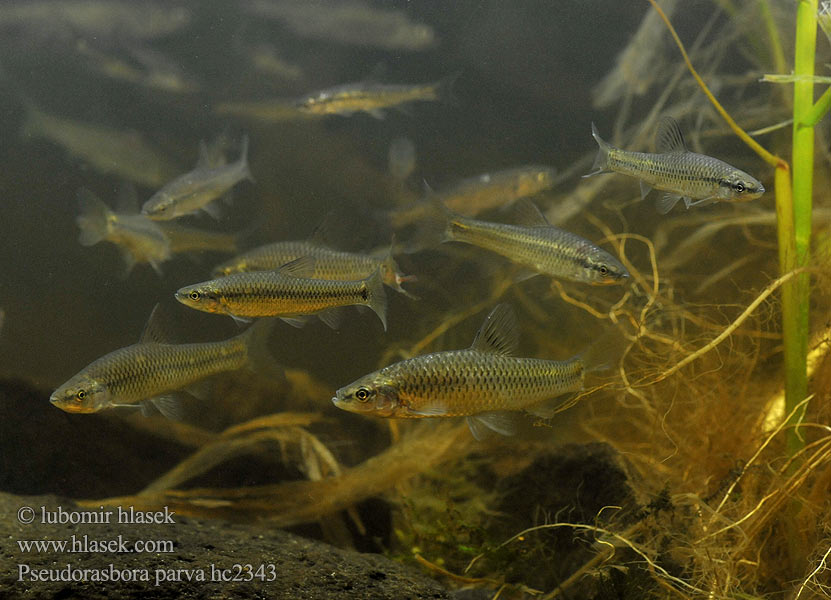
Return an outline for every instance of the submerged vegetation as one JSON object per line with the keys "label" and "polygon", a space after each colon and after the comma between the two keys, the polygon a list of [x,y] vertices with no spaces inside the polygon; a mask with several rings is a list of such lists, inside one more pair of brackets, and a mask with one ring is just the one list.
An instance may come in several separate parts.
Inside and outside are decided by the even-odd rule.
{"label": "submerged vegetation", "polygon": [[[130,413],[113,416],[191,449],[189,457],[132,495],[78,500],[83,506],[130,505],[139,510],[170,509],[181,515],[259,522],[268,527],[318,526],[315,533],[337,545],[370,548],[425,569],[454,587],[482,587],[501,598],[629,598],[798,599],[831,596],[831,393],[829,239],[831,216],[828,90],[815,102],[815,68],[831,58],[831,45],[817,35],[817,0],[691,3],[649,0],[640,27],[593,95],[614,147],[646,151],[661,121],[683,122],[690,152],[714,154],[753,173],[773,193],[747,201],[683,209],[677,194],[661,216],[642,197],[632,179],[611,174],[584,180],[595,154],[587,121],[582,156],[571,165],[500,170],[498,198],[472,193],[466,207],[454,206],[447,223],[490,231],[502,219],[499,204],[527,205],[526,196],[535,195],[534,227],[564,227],[603,258],[603,276],[617,285],[589,286],[587,275],[531,278],[497,255],[512,257],[511,251],[480,252],[476,242],[407,247],[432,209],[408,177],[380,175],[354,156],[337,129],[303,114],[293,104],[230,99],[213,105],[214,112],[263,127],[263,139],[288,138],[292,155],[326,140],[332,186],[355,187],[362,197],[372,181],[388,203],[363,198],[345,221],[350,244],[324,252],[313,235],[305,255],[277,260],[267,285],[318,285],[312,275],[338,257],[358,269],[343,305],[366,305],[380,320],[348,310],[347,332],[308,351],[320,364],[229,375],[211,382],[206,399],[176,407],[176,421]],[[519,356],[580,359],[614,338],[616,354],[605,372],[587,374],[585,389],[518,423],[519,435],[473,437],[466,424],[454,419],[376,419],[334,410],[332,377],[345,384],[362,374],[429,353],[467,348],[481,319],[501,302],[511,303],[522,335]],[[287,467],[295,479],[217,486],[208,476],[252,455]],[[302,309],[248,311],[204,306],[222,294],[211,281],[176,290],[180,303],[240,319],[276,314],[298,326]],[[125,216],[90,201],[79,223],[86,232],[96,221],[99,239],[114,241]],[[327,34],[260,0],[250,10],[313,39]],[[202,171],[240,170],[187,212],[206,207],[241,179],[249,178],[246,140],[239,162]],[[225,294],[240,299],[262,275],[230,260],[216,271],[242,284]],[[270,350],[284,361],[316,323],[269,341]],[[127,262],[158,265],[178,252],[171,244],[158,255],[128,255]],[[377,97],[370,110],[341,109],[333,119],[381,118]],[[434,47],[436,32],[415,28],[419,38],[401,47]],[[292,210],[274,200],[266,210],[266,228]],[[490,176],[461,178],[457,200]],[[381,252],[358,255],[370,229]],[[406,33],[415,26],[391,11],[385,18]],[[429,100],[442,98],[455,73],[433,87]],[[236,234],[222,242],[231,249],[254,246]],[[337,352],[347,357],[330,375],[327,360]],[[257,169],[256,136],[252,134],[252,169],[263,188]],[[514,262],[540,271],[538,259]],[[163,236],[162,221],[144,236]],[[432,202],[451,204],[439,189]],[[375,83],[360,90],[391,92]],[[41,114],[27,104],[28,119]]]}

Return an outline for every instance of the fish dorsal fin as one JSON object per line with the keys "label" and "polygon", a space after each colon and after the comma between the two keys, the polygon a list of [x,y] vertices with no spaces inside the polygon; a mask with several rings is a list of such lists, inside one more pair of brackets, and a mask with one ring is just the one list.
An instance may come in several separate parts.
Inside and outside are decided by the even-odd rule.
{"label": "fish dorsal fin", "polygon": [[316,246],[322,246],[331,248],[337,223],[342,223],[341,219],[333,209],[327,213],[308,238],[308,242]]}
{"label": "fish dorsal fin", "polygon": [[514,311],[509,304],[498,304],[491,312],[485,320],[476,335],[471,348],[478,351],[506,355],[512,355],[518,346],[519,338],[519,332]]}
{"label": "fish dorsal fin", "polygon": [[512,212],[513,219],[515,224],[526,227],[549,227],[550,224],[536,205],[530,200],[526,198],[522,198],[515,202]]}
{"label": "fish dorsal fin", "polygon": [[158,302],[154,307],[139,339],[139,343],[146,343],[169,344],[175,343],[175,336],[171,334],[171,330],[168,322],[164,317]]}
{"label": "fish dorsal fin", "polygon": [[662,118],[659,124],[656,137],[656,151],[661,153],[688,152],[686,144],[678,122],[672,117],[667,116]]}
{"label": "fish dorsal fin", "polygon": [[282,275],[298,278],[312,278],[315,270],[315,259],[311,256],[303,256],[287,263],[278,268],[277,271]]}
{"label": "fish dorsal fin", "polygon": [[194,169],[208,169],[212,167],[212,162],[210,152],[206,143],[204,140],[200,140],[198,154],[198,159]]}
{"label": "fish dorsal fin", "polygon": [[118,189],[116,206],[118,214],[126,214],[135,215],[139,213],[139,205],[137,192],[135,186],[129,182],[124,182],[119,185]]}

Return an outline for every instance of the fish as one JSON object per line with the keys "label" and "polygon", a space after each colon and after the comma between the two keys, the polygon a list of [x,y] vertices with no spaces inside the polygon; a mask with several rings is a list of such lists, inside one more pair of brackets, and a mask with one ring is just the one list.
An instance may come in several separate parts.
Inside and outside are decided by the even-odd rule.
{"label": "fish", "polygon": [[127,0],[34,0],[0,4],[0,29],[21,29],[36,35],[45,35],[74,39],[81,35],[94,38],[109,38],[113,40],[136,39],[152,39],[167,36],[180,30],[190,23],[193,14],[186,7],[168,2],[134,2]]}
{"label": "fish", "polygon": [[516,224],[493,223],[462,216],[452,212],[439,202],[434,202],[444,217],[443,241],[457,241],[471,244],[495,252],[528,269],[521,278],[541,274],[560,279],[595,285],[605,285],[623,283],[629,276],[628,270],[617,258],[584,238],[551,225],[530,200],[525,199],[517,203],[515,213]]}
{"label": "fish", "polygon": [[158,187],[171,178],[175,172],[175,166],[154,146],[136,131],[126,131],[97,124],[67,119],[47,113],[27,102],[25,118],[21,131],[23,137],[46,139],[62,147],[72,155],[81,158],[102,174],[112,174],[147,187]]}
{"label": "fish", "polygon": [[249,59],[256,70],[282,79],[293,80],[297,80],[304,76],[301,67],[287,60],[279,54],[277,50],[273,45],[266,43],[261,43],[251,46],[247,51]]}
{"label": "fish", "polygon": [[287,0],[279,2],[268,0],[250,0],[242,6],[249,12],[264,18],[279,20],[296,35],[326,42],[391,50],[420,51],[433,47],[437,42],[436,33],[430,25],[412,21],[405,11],[393,9],[376,7],[368,3],[355,0]]}
{"label": "fish", "polygon": [[80,229],[79,242],[84,246],[92,246],[104,240],[119,246],[126,268],[125,275],[130,273],[136,263],[149,263],[157,273],[161,275],[161,264],[171,258],[172,253],[169,239],[156,223],[142,215],[117,213],[110,209],[104,202],[88,189],[83,188],[77,193],[80,210],[76,223]]}
{"label": "fish", "polygon": [[246,321],[253,317],[278,317],[297,328],[304,324],[308,315],[315,314],[330,327],[337,328],[341,319],[340,307],[352,305],[365,305],[372,309],[382,322],[385,332],[387,328],[386,310],[387,302],[383,287],[380,269],[362,280],[344,281],[314,279],[315,259],[309,256],[304,256],[288,263],[273,271],[259,271],[236,273],[215,279],[183,287],[175,293],[175,298],[184,305],[205,312],[228,315],[238,321]]}
{"label": "fish", "polygon": [[142,214],[154,220],[170,220],[203,210],[215,218],[219,218],[220,214],[213,202],[243,180],[254,181],[247,161],[248,149],[248,139],[246,135],[243,139],[239,159],[235,163],[219,166],[212,166],[206,163],[203,144],[200,160],[195,169],[171,181],[165,185],[145,202],[141,210]]}
{"label": "fish", "polygon": [[412,173],[416,166],[416,151],[414,143],[408,138],[404,137],[397,137],[391,143],[388,150],[388,170],[391,176],[401,182],[405,181]]}
{"label": "fish", "polygon": [[127,49],[131,60],[97,49],[86,40],[82,39],[77,42],[75,49],[86,61],[91,68],[109,78],[148,88],[174,93],[186,93],[199,91],[199,84],[185,76],[179,67],[162,54],[154,50],[136,45],[128,45]]}
{"label": "fish", "polygon": [[601,138],[594,123],[592,123],[592,135],[599,146],[599,150],[591,172],[583,177],[610,172],[615,172],[635,177],[640,180],[642,199],[654,188],[665,192],[655,205],[659,213],[666,214],[682,199],[687,209],[696,206],[702,206],[721,201],[730,202],[746,202],[760,197],[765,191],[763,184],[750,175],[716,158],[688,151],[679,124],[671,117],[665,117],[660,121],[656,139],[657,153],[630,152],[613,147]]}
{"label": "fish", "polygon": [[116,407],[142,407],[145,413],[152,407],[171,419],[181,420],[182,414],[180,391],[185,390],[196,395],[201,395],[195,384],[211,376],[248,367],[257,370],[262,369],[275,370],[274,364],[265,346],[272,326],[266,321],[258,322],[238,336],[218,342],[179,344],[173,342],[163,326],[159,314],[159,305],[156,305],[138,342],[107,354],[91,363],[55,390],[50,397],[51,403],[66,412],[88,414]]}
{"label": "fish", "polygon": [[365,112],[378,119],[384,119],[386,109],[395,107],[399,108],[411,103],[421,101],[452,101],[452,86],[459,74],[457,73],[438,81],[424,84],[409,85],[405,84],[384,84],[372,82],[360,82],[341,85],[317,91],[298,99],[294,104],[299,111],[315,115],[333,115],[350,116],[359,112]]}
{"label": "fish", "polygon": [[520,335],[514,311],[508,304],[499,304],[489,314],[478,331],[471,346],[467,349],[436,352],[418,356],[395,363],[360,378],[336,391],[332,401],[336,407],[350,412],[378,417],[413,418],[465,417],[474,436],[480,440],[487,428],[507,436],[514,433],[516,424],[511,412],[524,411],[543,418],[549,418],[561,408],[554,400],[564,394],[583,390],[586,373],[608,368],[614,345],[594,346],[588,351],[563,361],[514,357]]}
{"label": "fish", "polygon": [[414,297],[400,285],[411,280],[415,277],[402,275],[392,255],[391,249],[383,256],[379,256],[341,251],[330,248],[319,242],[312,240],[305,241],[286,241],[269,244],[253,249],[219,265],[212,272],[212,276],[217,277],[243,272],[274,270],[300,257],[307,256],[314,258],[314,270],[310,278],[317,279],[347,281],[364,279],[379,270],[384,284],[409,297]]}
{"label": "fish", "polygon": [[[466,216],[475,216],[494,209],[508,207],[521,198],[529,197],[551,188],[555,182],[556,168],[544,165],[523,165],[466,178],[446,188],[429,192],[429,196],[435,196],[451,210]],[[400,228],[422,219],[431,211],[430,202],[426,201],[411,207],[395,210],[390,213],[390,222],[393,227]]]}
{"label": "fish", "polygon": [[200,252],[234,253],[238,251],[238,235],[183,226],[173,221],[150,221],[158,226],[167,240],[172,254],[178,254]]}

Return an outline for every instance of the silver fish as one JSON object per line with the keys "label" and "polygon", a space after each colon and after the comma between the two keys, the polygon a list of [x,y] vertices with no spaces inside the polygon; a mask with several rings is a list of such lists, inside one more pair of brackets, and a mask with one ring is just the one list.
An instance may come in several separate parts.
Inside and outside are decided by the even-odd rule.
{"label": "silver fish", "polygon": [[413,280],[415,277],[402,275],[390,251],[380,256],[348,252],[336,250],[316,241],[284,241],[265,245],[248,251],[215,267],[211,274],[215,277],[241,272],[273,270],[301,257],[308,256],[314,258],[314,270],[311,277],[315,279],[348,281],[364,279],[379,269],[384,284],[405,295],[413,297],[401,287],[401,283]]}
{"label": "silver fish", "polygon": [[375,47],[390,50],[420,51],[433,46],[437,40],[434,29],[429,25],[412,21],[404,10],[378,8],[371,4],[357,0],[284,0],[280,2],[269,0],[250,0],[243,6],[246,10],[262,17],[279,20],[297,35],[333,43]]}
{"label": "silver fish", "polygon": [[21,133],[25,137],[37,137],[47,139],[61,146],[71,154],[80,157],[103,174],[114,174],[139,184],[150,187],[157,187],[169,179],[175,171],[175,167],[152,145],[138,132],[115,129],[97,124],[67,119],[49,114],[27,103],[25,119]]}
{"label": "silver fish", "polygon": [[493,223],[461,216],[450,211],[442,203],[435,201],[438,210],[445,214],[444,241],[457,241],[472,244],[500,254],[518,264],[529,268],[532,274],[542,274],[561,279],[596,285],[604,285],[620,283],[630,276],[626,267],[613,256],[584,238],[551,225],[530,200],[524,199],[517,203],[515,213],[518,224]]}
{"label": "silver fish", "polygon": [[560,406],[551,401],[562,394],[583,390],[586,372],[608,368],[601,360],[601,353],[578,355],[564,361],[513,357],[519,338],[515,315],[509,305],[501,304],[493,309],[479,330],[470,348],[426,354],[399,362],[367,375],[338,390],[332,400],[336,407],[352,412],[380,417],[416,418],[464,416],[477,440],[486,427],[504,435],[513,434],[514,424],[507,411],[525,411],[544,418],[552,417]]}
{"label": "silver fish", "polygon": [[54,391],[49,400],[57,407],[72,413],[92,413],[112,407],[143,405],[146,409],[151,404],[169,418],[181,419],[181,407],[175,392],[183,390],[207,377],[249,366],[257,368],[270,362],[265,344],[271,325],[265,322],[256,324],[239,336],[220,342],[185,344],[172,344],[160,324],[157,304],[138,343],[114,351],[94,361]]}
{"label": "silver fish", "polygon": [[113,211],[88,189],[81,189],[78,193],[80,213],[76,221],[81,231],[78,241],[84,246],[91,246],[103,241],[108,241],[118,246],[122,254],[128,275],[136,263],[149,263],[157,273],[161,275],[161,264],[170,258],[172,253],[168,238],[155,222],[142,215],[118,213]]}
{"label": "silver fish", "polygon": [[586,177],[602,173],[615,172],[635,177],[640,180],[642,198],[653,188],[666,192],[658,201],[656,205],[659,214],[669,213],[679,200],[683,200],[687,208],[723,201],[732,202],[745,202],[759,197],[766,191],[760,182],[748,174],[718,159],[689,151],[677,122],[672,117],[664,117],[659,124],[656,141],[657,153],[628,152],[611,146],[600,137],[596,127],[592,123],[592,135],[600,147],[591,172]]}
{"label": "silver fish", "polygon": [[204,150],[200,155],[200,162],[195,169],[171,181],[146,201],[142,208],[142,214],[154,220],[170,220],[185,215],[194,213],[202,209],[218,219],[219,214],[211,203],[227,192],[240,181],[253,179],[247,162],[248,140],[247,135],[243,140],[239,159],[236,163],[220,166],[211,166],[204,163],[205,158]]}
{"label": "silver fish", "polygon": [[452,86],[458,76],[457,73],[441,80],[429,83],[412,85],[402,84],[385,84],[370,82],[362,82],[346,84],[314,92],[296,101],[296,106],[300,111],[316,115],[334,115],[349,116],[359,112],[365,112],[378,119],[383,119],[385,115],[384,110],[419,101],[444,101],[452,98]]}
{"label": "silver fish", "polygon": [[259,271],[236,273],[216,279],[181,288],[175,294],[176,299],[185,305],[200,311],[231,316],[236,320],[244,321],[254,317],[278,317],[295,326],[302,326],[306,316],[316,314],[331,327],[337,328],[340,318],[340,307],[354,305],[368,306],[376,313],[386,330],[386,313],[387,303],[379,269],[363,280],[341,281],[314,279],[315,259],[309,256],[304,256],[273,271]]}

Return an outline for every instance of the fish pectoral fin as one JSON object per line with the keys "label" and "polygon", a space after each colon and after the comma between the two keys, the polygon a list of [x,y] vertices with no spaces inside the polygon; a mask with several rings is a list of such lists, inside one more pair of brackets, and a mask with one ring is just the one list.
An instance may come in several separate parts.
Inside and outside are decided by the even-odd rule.
{"label": "fish pectoral fin", "polygon": [[528,268],[523,268],[518,270],[513,280],[515,283],[519,283],[540,275],[541,273]]}
{"label": "fish pectoral fin", "polygon": [[180,421],[184,419],[185,413],[181,396],[176,394],[168,394],[154,397],[143,401],[142,413],[145,414],[145,408],[151,406],[156,409],[164,416],[169,419],[176,421]]}
{"label": "fish pectoral fin", "polygon": [[214,219],[218,221],[222,219],[222,210],[217,202],[211,202],[201,207],[204,212],[208,214]]}
{"label": "fish pectoral fin", "polygon": [[339,307],[334,307],[318,313],[318,318],[332,329],[334,330],[338,330],[343,319],[343,310]]}
{"label": "fish pectoral fin", "polygon": [[717,203],[719,200],[715,197],[708,197],[710,198],[701,199],[693,202],[691,198],[683,198],[687,209],[696,206],[706,206]]}
{"label": "fish pectoral fin", "polygon": [[661,119],[656,134],[656,151],[659,153],[667,153],[688,152],[687,147],[682,132],[678,123],[674,118],[666,116]]}
{"label": "fish pectoral fin", "polygon": [[483,439],[487,431],[492,431],[504,436],[511,436],[516,434],[519,429],[518,414],[506,411],[496,411],[477,414],[466,418],[472,433],[477,440]]}
{"label": "fish pectoral fin", "polygon": [[477,351],[500,354],[508,356],[513,354],[518,346],[519,332],[515,314],[510,305],[502,303],[498,305],[489,313],[476,335],[470,349]]}
{"label": "fish pectoral fin", "polygon": [[440,401],[434,401],[432,403],[420,406],[418,409],[408,408],[407,412],[412,415],[422,417],[435,417],[446,416],[448,411],[448,406],[444,403]]}
{"label": "fish pectoral fin", "polygon": [[665,215],[669,213],[682,198],[680,195],[669,193],[664,193],[656,202],[656,208],[659,214]]}
{"label": "fish pectoral fin", "polygon": [[303,328],[308,323],[309,317],[303,316],[298,316],[296,317],[280,317],[280,319],[293,327],[298,328]]}
{"label": "fish pectoral fin", "polygon": [[239,327],[243,327],[246,325],[252,323],[253,319],[245,317],[239,316],[230,312],[226,311],[225,315],[226,314],[231,317],[234,321]]}
{"label": "fish pectoral fin", "polygon": [[373,118],[380,120],[384,120],[386,115],[385,114],[383,110],[377,109],[371,109],[367,111]]}
{"label": "fish pectoral fin", "polygon": [[640,179],[640,187],[641,199],[644,199],[653,189],[651,185],[644,181]]}

